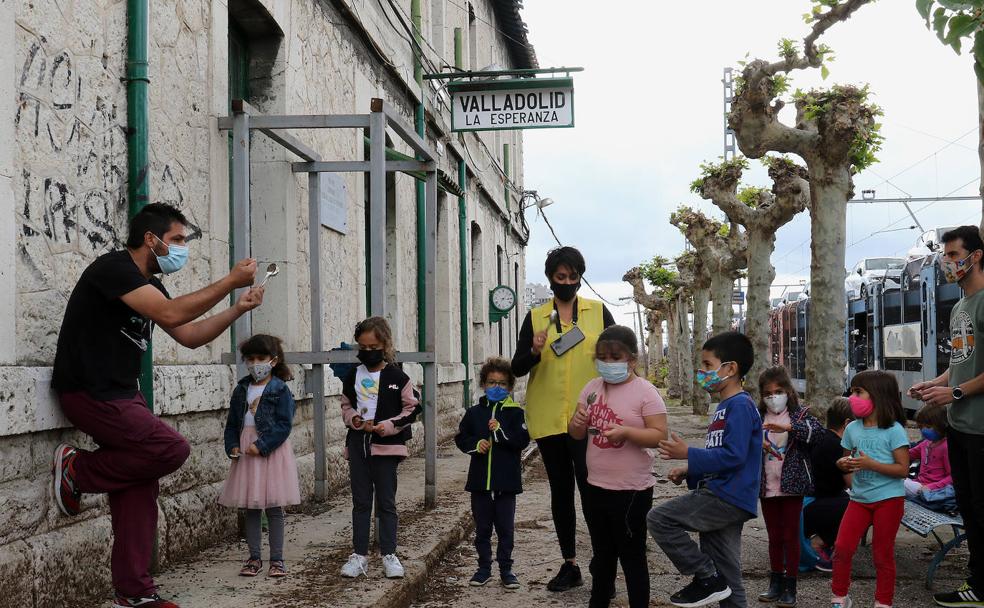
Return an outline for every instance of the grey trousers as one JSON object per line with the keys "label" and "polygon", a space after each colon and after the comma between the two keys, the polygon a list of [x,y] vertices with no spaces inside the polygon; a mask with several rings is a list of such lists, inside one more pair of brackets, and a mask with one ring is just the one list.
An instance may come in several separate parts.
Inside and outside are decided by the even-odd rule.
{"label": "grey trousers", "polygon": [[[285,524],[285,516],[283,507],[278,506],[266,508],[269,533],[270,561],[283,561],[283,555]],[[258,509],[247,509],[245,522],[247,542],[250,554],[249,558],[255,560],[261,560],[261,516],[264,510]]]}
{"label": "grey trousers", "polygon": [[[702,488],[660,504],[649,511],[647,523],[650,534],[681,574],[707,578],[719,572],[732,591],[732,595],[719,604],[723,607],[745,608],[747,604],[741,576],[741,533],[744,522],[751,518],[751,514],[718,498],[708,489]],[[697,532],[700,540],[699,546],[690,536],[690,532]]]}
{"label": "grey trousers", "polygon": [[353,506],[352,512],[353,530],[353,548],[355,553],[365,556],[369,553],[370,533],[374,497],[377,510],[379,545],[381,555],[395,554],[397,545],[398,514],[396,504],[397,480],[397,469],[401,459],[397,456],[372,456],[370,451],[369,434],[357,433],[352,436],[347,445],[348,453]]}

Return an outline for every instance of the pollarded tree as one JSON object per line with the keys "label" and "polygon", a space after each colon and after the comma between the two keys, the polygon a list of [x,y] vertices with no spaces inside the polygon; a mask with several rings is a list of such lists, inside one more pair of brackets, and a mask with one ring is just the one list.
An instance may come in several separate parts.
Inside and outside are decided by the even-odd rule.
{"label": "pollarded tree", "polygon": [[[693,251],[688,251],[678,256],[675,261],[680,277],[681,284],[686,285],[692,300],[692,329],[690,343],[692,347],[692,357],[688,363],[693,365],[693,370],[701,367],[701,346],[707,337],[707,318],[710,295],[711,276],[699,255]],[[710,395],[696,384],[696,378],[694,378],[692,405],[693,413],[703,415],[707,413],[710,405]]]}
{"label": "pollarded tree", "polygon": [[748,187],[739,189],[743,171],[748,168],[747,160],[740,157],[723,163],[701,165],[702,176],[692,184],[692,191],[711,201],[724,212],[730,221],[742,225],[745,229],[748,239],[746,332],[755,347],[756,356],[748,377],[752,379],[749,388],[757,398],[756,379],[767,366],[769,342],[769,327],[770,289],[776,274],[770,258],[774,250],[776,231],[809,206],[809,184],[806,170],[785,157],[765,157],[764,162],[773,181],[772,189]]}
{"label": "pollarded tree", "polygon": [[[972,50],[974,56],[974,69],[976,77],[978,97],[978,116],[979,132],[978,151],[982,178],[984,178],[984,0],[955,1],[937,0],[916,0],[916,7],[920,14],[926,21],[927,27],[934,29],[941,42],[952,47],[956,53],[960,54],[963,41],[973,39]],[[984,179],[981,179],[979,192],[984,198]],[[984,215],[982,215],[981,230],[984,234]]]}
{"label": "pollarded tree", "polygon": [[666,360],[663,349],[664,347],[664,339],[662,326],[665,319],[665,315],[657,310],[647,308],[646,313],[647,349],[649,354],[647,371],[647,377],[658,380],[660,379],[660,369]]}
{"label": "pollarded tree", "polygon": [[707,217],[702,213],[686,206],[681,206],[670,216],[670,223],[679,228],[697,252],[710,276],[710,298],[713,303],[713,316],[712,333],[716,334],[730,329],[733,316],[732,296],[735,282],[747,264],[747,237],[744,232]]}
{"label": "pollarded tree", "polygon": [[807,347],[807,388],[810,401],[816,404],[827,404],[843,391],[845,362],[843,343],[846,320],[844,285],[846,218],[846,203],[853,195],[853,174],[876,162],[875,154],[882,142],[877,121],[881,111],[870,102],[867,87],[836,85],[829,89],[795,93],[796,121],[793,126],[780,122],[780,112],[786,104],[780,97],[788,90],[790,73],[819,67],[826,76],[825,60],[831,57],[831,49],[816,42],[831,26],[847,19],[859,8],[873,0],[814,0],[814,9],[806,18],[813,26],[800,51],[791,40],[780,42],[780,59],[773,62],[758,59],[745,64],[737,85],[728,121],[741,151],[750,158],[760,158],[771,152],[799,155],[807,164],[811,197],[811,282],[810,327],[824,329],[810,332]]}

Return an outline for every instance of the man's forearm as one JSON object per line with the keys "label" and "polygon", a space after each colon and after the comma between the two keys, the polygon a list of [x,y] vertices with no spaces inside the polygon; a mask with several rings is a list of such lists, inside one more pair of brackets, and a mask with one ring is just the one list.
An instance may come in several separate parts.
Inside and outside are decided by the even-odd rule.
{"label": "man's forearm", "polygon": [[209,343],[220,335],[242,315],[235,305],[219,313],[188,325],[188,334],[185,341],[185,346],[189,348],[197,348]]}
{"label": "man's forearm", "polygon": [[170,300],[169,306],[173,307],[176,321],[174,325],[183,325],[195,320],[205,314],[232,292],[235,288],[230,277],[226,276],[218,281],[202,289]]}
{"label": "man's forearm", "polygon": [[933,380],[933,382],[936,386],[947,386],[949,383],[950,372],[949,368],[942,374]]}

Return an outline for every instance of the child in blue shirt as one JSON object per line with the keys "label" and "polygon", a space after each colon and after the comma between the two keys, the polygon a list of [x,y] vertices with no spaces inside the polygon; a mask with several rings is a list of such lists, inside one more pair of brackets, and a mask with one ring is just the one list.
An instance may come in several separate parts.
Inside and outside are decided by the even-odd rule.
{"label": "child in blue shirt", "polygon": [[891,608],[894,594],[896,568],[894,557],[895,540],[904,511],[905,481],[909,465],[909,441],[902,424],[906,420],[895,375],[881,371],[862,371],[851,380],[850,406],[856,419],[847,426],[841,441],[845,456],[836,463],[843,472],[853,474],[850,501],[840,524],[833,557],[832,594],[832,608],[850,608],[854,604],[848,595],[853,557],[862,537],[870,526],[873,530],[871,548],[876,573],[875,608]]}
{"label": "child in blue shirt", "polygon": [[[647,517],[650,534],[682,574],[694,576],[692,582],[669,598],[672,604],[678,606],[703,606],[718,601],[722,607],[746,607],[746,599],[741,577],[741,534],[743,523],[756,516],[762,463],[762,421],[755,403],[742,386],[743,377],[748,373],[754,358],[754,350],[748,337],[736,332],[726,332],[710,338],[702,347],[702,369],[697,370],[697,381],[706,391],[719,394],[720,402],[710,421],[704,449],[691,447],[677,434],[660,443],[659,452],[663,460],[687,460],[687,465],[672,469],[668,476],[676,485],[686,480],[691,492],[653,508]],[[700,546],[690,536],[690,532],[699,532]]]}

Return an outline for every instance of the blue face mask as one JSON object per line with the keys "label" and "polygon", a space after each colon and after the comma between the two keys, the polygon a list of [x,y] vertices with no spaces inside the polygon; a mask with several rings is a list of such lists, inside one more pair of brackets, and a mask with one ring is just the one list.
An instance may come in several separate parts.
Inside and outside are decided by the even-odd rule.
{"label": "blue face mask", "polygon": [[700,369],[696,370],[696,382],[700,387],[709,392],[715,392],[716,387],[721,383],[732,376],[728,376],[722,377],[718,374],[720,370],[726,362],[724,362],[715,370],[708,371]]}
{"label": "blue face mask", "polygon": [[164,256],[159,256],[155,253],[161,271],[165,274],[170,274],[181,270],[187,262],[189,255],[189,250],[187,246],[173,244],[165,244],[159,237],[154,236],[160,243],[165,245],[168,249],[168,253]]}
{"label": "blue face mask", "polygon": [[923,438],[931,442],[935,442],[942,439],[942,435],[935,430],[931,428],[921,428],[920,431]]}
{"label": "blue face mask", "polygon": [[620,384],[629,378],[630,372],[628,362],[608,362],[596,360],[596,369],[605,382],[611,384]]}
{"label": "blue face mask", "polygon": [[491,386],[485,389],[485,395],[489,402],[496,403],[503,401],[509,396],[509,392],[507,388],[496,386]]}

